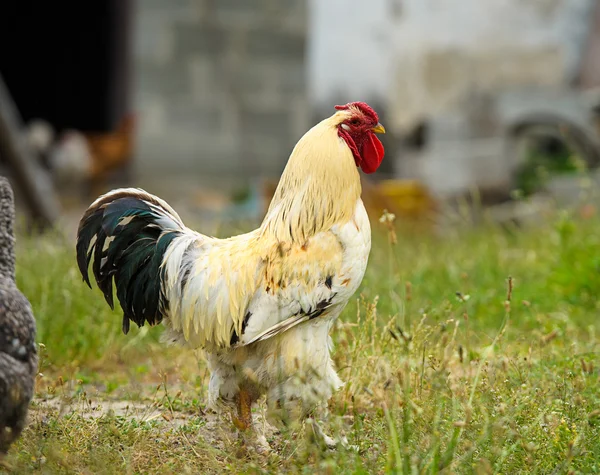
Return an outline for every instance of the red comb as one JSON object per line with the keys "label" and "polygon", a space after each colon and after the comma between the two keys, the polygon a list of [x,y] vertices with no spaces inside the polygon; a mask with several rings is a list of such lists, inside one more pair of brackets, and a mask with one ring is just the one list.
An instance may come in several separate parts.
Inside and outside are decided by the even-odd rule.
{"label": "red comb", "polygon": [[358,109],[365,115],[369,117],[376,122],[380,122],[377,114],[367,103],[363,102],[351,102],[344,105],[336,105],[335,108],[337,110],[347,110],[353,107]]}

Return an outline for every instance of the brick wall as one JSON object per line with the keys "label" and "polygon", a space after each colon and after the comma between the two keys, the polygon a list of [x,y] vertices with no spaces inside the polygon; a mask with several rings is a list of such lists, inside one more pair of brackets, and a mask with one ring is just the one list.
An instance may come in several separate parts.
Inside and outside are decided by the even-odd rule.
{"label": "brick wall", "polygon": [[298,0],[137,0],[134,42],[134,96],[139,119],[137,144],[136,171],[138,176],[145,177],[186,175],[195,179],[219,178],[234,179],[249,176],[278,176],[293,146],[309,125],[310,112],[306,99],[305,85],[306,1]]}

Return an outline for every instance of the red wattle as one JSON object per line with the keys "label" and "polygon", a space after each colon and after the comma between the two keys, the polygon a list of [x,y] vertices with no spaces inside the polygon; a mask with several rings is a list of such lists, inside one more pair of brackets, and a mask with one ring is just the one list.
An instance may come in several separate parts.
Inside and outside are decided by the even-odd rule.
{"label": "red wattle", "polygon": [[363,143],[362,152],[362,159],[360,165],[361,169],[368,174],[374,173],[380,165],[384,156],[384,148],[381,142],[373,132],[369,131],[367,136],[367,140]]}

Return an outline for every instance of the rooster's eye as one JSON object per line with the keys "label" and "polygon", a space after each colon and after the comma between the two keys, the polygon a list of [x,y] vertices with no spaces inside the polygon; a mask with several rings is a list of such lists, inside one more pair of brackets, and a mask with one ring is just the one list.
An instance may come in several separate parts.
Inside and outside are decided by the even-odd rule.
{"label": "rooster's eye", "polygon": [[350,121],[350,123],[353,125],[358,125],[360,123],[359,119],[355,118]]}

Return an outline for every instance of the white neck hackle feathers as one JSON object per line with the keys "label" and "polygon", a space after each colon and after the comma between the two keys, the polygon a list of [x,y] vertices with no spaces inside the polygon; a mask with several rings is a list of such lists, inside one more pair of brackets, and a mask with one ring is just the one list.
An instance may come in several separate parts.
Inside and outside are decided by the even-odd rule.
{"label": "white neck hackle feathers", "polygon": [[293,150],[279,183],[261,228],[263,234],[270,234],[278,241],[290,241],[301,244],[319,232],[327,230],[335,224],[348,222],[352,216],[361,192],[360,178],[352,153],[346,143],[338,135],[338,126],[351,115],[351,111],[340,111],[316,125],[301,138]]}

